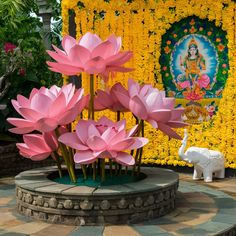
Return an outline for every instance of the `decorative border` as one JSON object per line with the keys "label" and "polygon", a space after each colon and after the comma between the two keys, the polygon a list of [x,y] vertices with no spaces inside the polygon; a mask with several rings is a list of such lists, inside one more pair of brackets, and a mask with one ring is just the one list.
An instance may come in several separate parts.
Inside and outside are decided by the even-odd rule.
{"label": "decorative border", "polygon": [[95,188],[83,186],[79,186],[58,184],[48,179],[47,176],[53,172],[51,167],[32,170],[23,172],[15,177],[16,189],[17,207],[19,212],[29,217],[53,223],[60,223],[74,225],[93,225],[116,224],[123,224],[140,222],[162,216],[172,211],[175,207],[175,201],[178,184],[178,175],[172,171],[163,169],[153,168],[144,168],[143,173],[147,175],[145,179],[137,182],[120,185],[106,186]]}
{"label": "decorative border", "polygon": [[[236,147],[235,135],[236,125],[235,119],[236,95],[236,86],[235,82],[236,74],[235,68],[236,64],[235,21],[236,7],[234,1],[226,0],[211,0],[207,1],[201,0],[196,1],[186,0],[148,0],[150,1],[136,0],[131,2],[123,1],[118,4],[116,0],[111,0],[107,1],[101,0],[94,1],[88,0],[62,0],[63,35],[68,34],[69,12],[74,9],[76,15],[77,37],[78,38],[87,31],[97,33],[101,37],[105,39],[109,34],[114,33],[122,37],[124,50],[133,50],[135,55],[133,60],[127,66],[137,69],[133,72],[128,74],[118,75],[116,79],[111,79],[109,83],[113,84],[116,80],[126,84],[128,77],[132,77],[141,82],[153,83],[158,89],[163,89],[161,73],[161,67],[159,63],[161,52],[161,43],[162,37],[171,26],[172,24],[190,16],[196,16],[202,19],[207,19],[227,32],[229,65],[228,77],[226,85],[222,95],[217,113],[212,121],[198,125],[193,125],[189,127],[189,146],[199,146],[219,150],[224,153],[226,161],[224,166],[236,169],[236,157],[235,159]],[[146,134],[150,141],[148,145],[144,148],[144,155],[143,162],[146,164],[176,165],[183,166],[192,166],[185,162],[181,161],[177,155],[180,144],[179,141],[171,140],[160,132],[157,132],[147,125]],[[83,85],[88,92],[89,79],[82,75]],[[130,116],[123,115],[128,119],[129,123],[134,122]],[[98,79],[96,87],[97,89],[101,84]],[[109,117],[115,117],[113,113],[109,113]],[[183,135],[183,131],[181,129],[178,134]],[[104,115],[105,112],[101,112],[98,116]]]}

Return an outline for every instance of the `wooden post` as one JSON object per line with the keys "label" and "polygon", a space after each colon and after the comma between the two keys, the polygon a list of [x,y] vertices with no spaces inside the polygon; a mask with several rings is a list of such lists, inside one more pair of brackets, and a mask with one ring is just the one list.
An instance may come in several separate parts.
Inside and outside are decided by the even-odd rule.
{"label": "wooden post", "polygon": [[[76,38],[76,27],[75,18],[75,14],[74,10],[70,10],[69,15],[69,35],[75,38]],[[79,76],[70,76],[69,78],[69,82],[70,82],[75,85],[76,88],[81,88],[82,84],[81,83],[81,75]]]}

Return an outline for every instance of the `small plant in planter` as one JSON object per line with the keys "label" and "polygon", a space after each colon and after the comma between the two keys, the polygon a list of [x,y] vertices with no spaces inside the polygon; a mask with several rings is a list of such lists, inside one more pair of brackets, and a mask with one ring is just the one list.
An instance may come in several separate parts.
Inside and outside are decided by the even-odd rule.
{"label": "small plant in planter", "polygon": [[[32,90],[29,98],[19,95],[16,100],[11,100],[16,111],[24,118],[7,118],[8,122],[16,127],[9,130],[18,134],[23,134],[24,143],[17,143],[21,155],[36,161],[43,160],[51,155],[56,161],[61,178],[62,176],[61,164],[62,158],[66,165],[69,176],[72,182],[77,183],[77,171],[74,165],[80,165],[84,180],[91,174],[94,182],[99,175],[104,182],[106,176],[106,164],[110,170],[110,173],[125,166],[133,166],[133,174],[139,173],[142,160],[143,147],[148,141],[144,136],[145,122],[150,123],[155,129],[159,129],[170,137],[180,139],[182,138],[171,128],[183,127],[187,125],[181,121],[181,116],[184,111],[183,108],[174,108],[174,98],[166,98],[165,93],[147,84],[140,85],[130,78],[128,82],[128,90],[119,83],[115,83],[110,89],[106,86],[106,90],[94,91],[94,82],[98,74],[106,85],[112,72],[127,72],[133,70],[122,66],[133,56],[131,51],[121,52],[121,38],[111,35],[107,40],[103,41],[96,35],[88,32],[78,40],[66,35],[62,41],[63,51],[54,46],[55,51],[48,51],[49,55],[57,62],[47,62],[51,70],[67,75],[75,75],[81,72],[90,73],[90,94],[85,96],[83,88],[76,90],[72,84],[65,85],[61,88],[54,85],[49,89],[44,87]],[[125,120],[120,120],[120,112],[130,112],[136,117],[136,125],[128,131]],[[95,111],[109,109],[117,113],[117,120],[113,121],[105,117],[95,120]],[[75,130],[71,131],[71,124],[84,109],[88,109],[88,117],[78,121]],[[40,132],[36,134],[27,134],[34,131]]]}

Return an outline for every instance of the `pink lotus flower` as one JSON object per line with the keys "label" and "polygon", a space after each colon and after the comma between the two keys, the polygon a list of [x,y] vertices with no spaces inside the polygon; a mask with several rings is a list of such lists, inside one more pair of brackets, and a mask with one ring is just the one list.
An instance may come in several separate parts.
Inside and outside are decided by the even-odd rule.
{"label": "pink lotus flower", "polygon": [[145,85],[141,86],[137,83],[131,79],[129,79],[128,90],[121,90],[115,92],[117,97],[123,106],[129,109],[133,114],[139,118],[148,122],[155,128],[160,129],[163,133],[167,134],[170,138],[183,139],[175,132],[171,128],[183,127],[188,125],[181,121],[181,116],[184,111],[184,108],[174,108],[175,98],[165,98],[165,92],[152,87],[151,85]]}
{"label": "pink lotus flower", "polygon": [[8,118],[7,121],[16,127],[9,130],[14,133],[21,134],[32,132],[33,130],[37,130],[43,132],[48,132],[56,129],[58,125],[65,125],[75,120],[75,119],[85,106],[89,97],[83,95],[84,90],[82,89],[75,91],[75,88],[71,83],[60,88],[54,85],[49,89],[42,87],[39,90],[34,88],[31,92],[29,99],[28,99],[21,95],[17,95],[17,100],[12,100],[12,104],[16,110],[24,119],[18,118]]}
{"label": "pink lotus flower", "polygon": [[74,162],[82,164],[88,164],[94,162],[98,158],[110,158],[123,165],[133,165],[135,162],[133,157],[129,154],[123,151],[126,150],[130,150],[139,148],[145,145],[149,140],[145,138],[136,137],[132,137],[137,130],[137,125],[128,132],[125,130],[126,126],[126,121],[124,120],[115,123],[103,116],[99,121],[96,122],[92,120],[79,120],[76,129],[76,133],[66,133],[60,136],[58,140],[72,148],[78,150],[74,156]]}
{"label": "pink lotus flower", "polygon": [[182,89],[189,88],[191,87],[190,82],[191,81],[186,81],[182,82],[178,82],[178,84]]}
{"label": "pink lotus flower", "polygon": [[27,158],[31,159],[35,161],[40,161],[45,159],[54,151],[58,148],[58,144],[57,139],[54,133],[50,132],[48,133],[44,133],[43,135],[39,134],[27,134],[23,135],[23,137],[24,143],[17,143],[16,146],[18,147],[20,154],[21,155]]}
{"label": "pink lotus flower", "polygon": [[6,53],[13,52],[14,50],[17,46],[9,42],[6,42],[3,47],[4,47],[5,54]]}
{"label": "pink lotus flower", "polygon": [[81,72],[86,72],[90,74],[100,74],[106,79],[110,72],[127,72],[133,70],[129,68],[124,68],[122,65],[128,61],[132,57],[132,53],[129,51],[124,52],[120,52],[121,44],[121,38],[111,35],[108,39],[103,42],[96,34],[92,34],[88,32],[77,41],[73,37],[69,36],[65,36],[62,41],[63,51],[54,46],[55,52],[51,51],[47,51],[48,53],[56,62],[46,62],[50,67],[49,69],[55,72],[58,72],[67,75],[75,75]]}
{"label": "pink lotus flower", "polygon": [[119,83],[114,84],[111,89],[106,91],[100,90],[98,90],[96,91],[97,95],[95,98],[94,102],[94,106],[95,110],[100,110],[109,109],[115,112],[119,111],[123,112],[130,111],[121,104],[116,96],[115,90],[116,91],[122,90],[126,89]]}
{"label": "pink lotus flower", "polygon": [[207,88],[207,87],[210,83],[210,79],[208,75],[206,74],[201,75],[198,79],[197,82],[200,88]]}

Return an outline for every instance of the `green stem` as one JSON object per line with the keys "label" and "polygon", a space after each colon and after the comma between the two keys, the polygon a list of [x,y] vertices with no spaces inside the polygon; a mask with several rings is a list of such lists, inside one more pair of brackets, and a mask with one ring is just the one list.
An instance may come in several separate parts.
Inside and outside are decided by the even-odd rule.
{"label": "green stem", "polygon": [[112,161],[113,160],[109,159],[109,163],[110,171],[110,176],[112,176],[112,168],[113,170],[112,165]]}
{"label": "green stem", "polygon": [[101,162],[101,180],[102,182],[105,181],[105,159],[103,158]]}
{"label": "green stem", "polygon": [[95,182],[96,178],[96,161],[92,163],[93,169],[93,179]]}
{"label": "green stem", "polygon": [[115,163],[115,175],[117,175],[118,171],[118,165],[119,164]]}
{"label": "green stem", "polygon": [[135,159],[135,163],[133,167],[133,170],[132,175],[135,175],[136,169],[136,163],[137,165],[139,155],[140,149],[138,149],[136,150]]}
{"label": "green stem", "polygon": [[117,111],[117,121],[120,121],[120,111]]}
{"label": "green stem", "polygon": [[122,169],[122,165],[120,163],[119,165],[119,175],[121,175]]}
{"label": "green stem", "polygon": [[51,155],[53,156],[51,157],[55,157],[53,158],[57,161],[56,162],[58,169],[59,177],[62,178],[62,171],[60,158],[57,152],[55,150]]}
{"label": "green stem", "polygon": [[86,166],[82,164],[81,167],[85,181],[87,179]]}
{"label": "green stem", "polygon": [[94,119],[94,75],[90,75],[90,96],[89,109],[89,113],[88,118],[90,119],[91,117],[93,121]]}
{"label": "green stem", "polygon": [[[64,159],[65,163],[67,167],[67,170],[69,174],[71,181],[75,183],[76,181],[76,176],[74,171],[74,167],[70,160],[70,153],[69,155],[68,150],[65,145],[59,142],[59,147],[62,153],[62,155]],[[58,138],[60,135],[59,130],[57,129],[55,131]]]}
{"label": "green stem", "polygon": [[[140,173],[141,161],[142,161],[143,147],[141,147],[140,150],[138,164],[138,175]],[[141,122],[141,136],[144,137],[144,120],[141,120],[140,124]]]}

